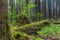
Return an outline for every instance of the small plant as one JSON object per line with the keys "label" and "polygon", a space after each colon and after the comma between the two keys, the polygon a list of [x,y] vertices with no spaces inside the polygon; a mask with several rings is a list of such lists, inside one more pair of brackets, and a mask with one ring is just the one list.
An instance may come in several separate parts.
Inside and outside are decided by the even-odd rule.
{"label": "small plant", "polygon": [[44,39],[37,37],[39,38],[35,38],[35,40],[42,40]]}

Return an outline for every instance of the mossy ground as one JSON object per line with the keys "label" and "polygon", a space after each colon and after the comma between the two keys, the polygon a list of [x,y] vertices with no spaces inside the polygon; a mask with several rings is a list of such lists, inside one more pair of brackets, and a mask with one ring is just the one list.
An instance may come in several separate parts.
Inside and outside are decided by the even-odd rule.
{"label": "mossy ground", "polygon": [[[59,38],[60,33],[59,29],[60,31],[60,25],[54,24],[49,21],[41,21],[39,22],[35,22],[21,26],[14,26],[12,27],[11,25],[11,30],[12,38],[15,40],[44,40],[46,38],[47,40],[49,36],[56,37],[58,36]],[[47,24],[47,25],[46,26],[46,24]],[[46,34],[46,32],[47,32],[47,33]],[[51,35],[52,34],[54,35]],[[51,37],[51,39],[52,39],[52,38]]]}

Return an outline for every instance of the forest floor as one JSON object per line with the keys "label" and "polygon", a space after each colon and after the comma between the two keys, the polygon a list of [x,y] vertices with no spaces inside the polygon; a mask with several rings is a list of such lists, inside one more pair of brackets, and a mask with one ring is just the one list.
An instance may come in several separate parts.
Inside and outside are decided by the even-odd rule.
{"label": "forest floor", "polygon": [[[47,26],[48,25],[46,28],[46,23],[44,22],[40,23],[42,22],[38,22],[34,23],[28,24],[21,26],[15,26],[11,27],[11,32],[13,39],[18,40],[60,40],[60,24],[55,24],[49,25],[48,21],[47,24],[48,22]],[[41,25],[44,24],[45,23],[45,25]],[[41,28],[42,26],[42,30]],[[45,26],[45,27],[44,28],[44,26]]]}

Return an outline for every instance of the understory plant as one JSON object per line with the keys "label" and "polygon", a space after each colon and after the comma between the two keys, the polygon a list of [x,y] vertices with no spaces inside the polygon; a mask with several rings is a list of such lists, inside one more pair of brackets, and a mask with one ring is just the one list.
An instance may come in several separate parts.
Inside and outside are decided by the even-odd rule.
{"label": "understory plant", "polygon": [[37,32],[39,35],[46,36],[55,36],[55,37],[59,36],[60,38],[60,26],[58,25],[53,24],[49,27],[41,28],[43,29]]}

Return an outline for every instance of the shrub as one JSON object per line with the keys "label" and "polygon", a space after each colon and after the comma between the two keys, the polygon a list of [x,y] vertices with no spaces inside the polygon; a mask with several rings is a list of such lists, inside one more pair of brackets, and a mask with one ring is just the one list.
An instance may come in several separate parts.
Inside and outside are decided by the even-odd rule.
{"label": "shrub", "polygon": [[46,36],[60,36],[60,26],[57,25],[53,25],[53,24],[49,27],[41,28],[43,29],[37,32],[39,35]]}

